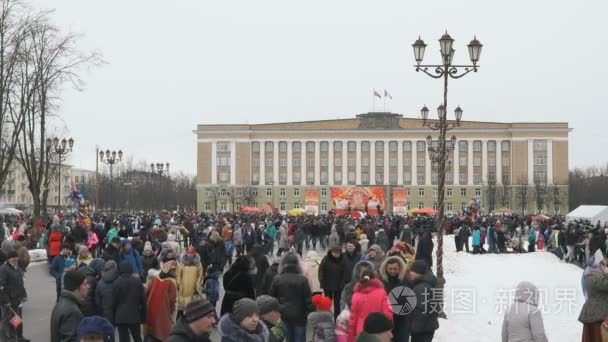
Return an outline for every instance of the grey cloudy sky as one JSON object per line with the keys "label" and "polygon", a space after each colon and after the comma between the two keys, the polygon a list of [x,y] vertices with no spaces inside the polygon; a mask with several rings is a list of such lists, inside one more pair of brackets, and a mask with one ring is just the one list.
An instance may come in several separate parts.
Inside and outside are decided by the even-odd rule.
{"label": "grey cloudy sky", "polygon": [[372,110],[372,88],[388,90],[394,98],[386,109],[414,117],[424,103],[435,109],[442,97],[442,83],[415,71],[411,45],[420,33],[428,45],[425,62],[439,62],[437,40],[446,28],[455,40],[456,62],[468,62],[466,45],[475,34],[484,45],[478,73],[452,82],[449,91],[449,107],[462,106],[465,120],[500,121],[568,121],[574,130],[570,137],[570,166],[605,164],[608,156],[603,150],[608,141],[605,131],[608,70],[608,52],[605,16],[608,11],[608,2],[601,0],[571,1],[468,1],[338,1],[316,0],[301,1],[113,0],[34,0],[37,8],[55,8],[54,21],[67,31],[82,33],[81,47],[100,50],[108,64],[83,76],[87,84],[84,92],[66,91],[61,114],[76,142],[72,161],[75,166],[95,169],[95,144],[105,149],[122,149],[137,160],[170,162],[175,169],[195,174],[196,142],[192,131],[198,123],[256,123],[341,118]]}

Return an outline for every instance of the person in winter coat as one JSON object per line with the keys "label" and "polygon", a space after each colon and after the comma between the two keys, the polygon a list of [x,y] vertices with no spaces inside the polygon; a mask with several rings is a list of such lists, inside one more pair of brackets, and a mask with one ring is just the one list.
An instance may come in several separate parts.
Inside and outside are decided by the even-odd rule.
{"label": "person in winter coat", "polygon": [[282,259],[279,269],[279,273],[275,278],[271,286],[270,295],[278,299],[281,305],[281,316],[287,328],[288,332],[287,340],[295,342],[304,342],[306,333],[305,328],[308,313],[314,311],[314,307],[311,300],[312,293],[307,279],[302,273],[298,256],[294,253],[289,252]]}
{"label": "person in winter coat", "polygon": [[182,312],[186,305],[193,300],[198,298],[202,295],[203,269],[200,258],[193,246],[189,246],[186,252],[181,258],[177,271],[177,283],[179,291],[178,294],[178,312]]}
{"label": "person in winter coat", "polygon": [[387,251],[392,245],[390,242],[387,234],[383,228],[380,228],[376,233],[375,244],[379,246],[383,251]]}
{"label": "person in winter coat", "polygon": [[121,263],[126,261],[130,263],[133,271],[133,275],[140,279],[144,279],[144,271],[141,258],[139,252],[132,247],[131,241],[127,239],[123,239],[121,243],[122,247],[121,248],[120,255]]}
{"label": "person in winter coat", "polygon": [[369,241],[366,234],[361,234],[359,238],[359,243],[361,247],[361,252],[362,254],[366,254],[368,250],[369,242]]}
{"label": "person in winter coat", "polygon": [[231,312],[233,304],[240,299],[245,298],[255,299],[255,285],[252,278],[249,273],[253,266],[249,257],[244,255],[238,257],[227,272],[223,276],[222,280],[225,293],[222,301],[220,315],[222,316],[227,313]]}
{"label": "person in winter coat", "polygon": [[56,292],[57,294],[56,301],[60,300],[62,289],[62,277],[64,272],[65,262],[70,257],[71,251],[68,245],[64,245],[61,249],[61,253],[54,257],[49,268],[51,276],[55,277],[56,283]]}
{"label": "person in winter coat", "polygon": [[[407,266],[403,258],[396,256],[392,256],[385,259],[379,269],[379,274],[387,293],[391,293],[392,290],[399,287],[406,287],[412,289],[406,277]],[[408,342],[410,333],[409,331],[410,319],[410,315],[413,308],[409,303],[407,296],[395,296],[398,304],[403,307],[402,312],[394,312],[393,317],[393,342]],[[404,293],[405,289],[402,289],[400,293]]]}
{"label": "person in winter coat", "polygon": [[365,258],[365,259],[370,262],[374,265],[374,269],[377,273],[380,267],[380,266],[384,260],[385,256],[384,252],[381,246],[377,244],[374,244],[369,248],[368,253]]}
{"label": "person in winter coat", "polygon": [[213,264],[217,269],[222,269],[225,263],[226,253],[226,249],[225,244],[223,240],[220,236],[218,232],[214,231],[211,234],[207,247],[207,259],[205,265],[206,266]]}
{"label": "person in winter coat", "polygon": [[101,278],[99,281],[95,290],[95,303],[100,312],[101,316],[105,318],[113,324],[115,324],[114,315],[114,310],[113,306],[114,302],[113,297],[113,287],[115,282],[118,277],[118,267],[114,261],[110,259],[110,261],[105,262]]}
{"label": "person in winter coat", "polygon": [[243,253],[243,245],[242,230],[240,226],[236,225],[232,235],[232,241],[235,247],[236,251],[236,256],[238,257],[242,255]]}
{"label": "person in winter coat", "polygon": [[435,330],[439,329],[438,316],[438,309],[439,303],[443,295],[435,293],[432,289],[436,288],[437,280],[426,261],[422,260],[416,260],[411,266],[409,272],[412,289],[416,295],[417,302],[415,307],[411,314],[411,326],[410,330],[412,339],[412,342],[431,342],[433,338]]}
{"label": "person in winter coat", "polygon": [[579,322],[583,323],[583,341],[601,341],[601,327],[602,323],[608,316],[608,267],[605,260],[596,260],[602,258],[601,251],[592,256],[598,265],[594,268],[585,269],[583,281],[584,291],[587,295],[586,301],[583,305],[578,318]]}
{"label": "person in winter coat", "polygon": [[312,297],[312,301],[316,308],[316,311],[309,314],[307,321],[307,331],[312,331],[312,342],[334,342],[336,338],[335,333],[335,329],[334,316],[331,311],[332,302],[331,298],[318,294],[317,294]]}
{"label": "person in winter coat", "polygon": [[133,276],[134,271],[130,262],[125,261],[119,265],[120,276],[115,282],[113,288],[113,305],[115,316],[115,324],[117,325],[120,342],[130,342],[132,337],[134,342],[142,342],[141,335],[140,324],[145,321],[146,315],[146,300],[143,286],[140,279]]}
{"label": "person in winter coat", "polygon": [[263,285],[263,279],[266,271],[270,265],[267,257],[264,253],[263,247],[259,245],[255,245],[248,251],[250,258],[254,261],[257,272],[256,271],[255,278],[254,277],[256,294],[261,294],[264,283]]}
{"label": "person in winter coat", "polygon": [[51,225],[51,230],[48,236],[47,243],[47,253],[49,257],[47,260],[52,261],[53,258],[61,253],[62,249],[63,238],[63,234],[61,230],[59,225]]}
{"label": "person in winter coat", "polygon": [[536,247],[536,238],[537,232],[536,228],[533,227],[529,230],[528,235],[528,252],[534,252]]}
{"label": "person in winter coat", "polygon": [[535,285],[527,281],[523,281],[518,284],[516,289],[514,302],[505,314],[502,326],[502,342],[521,341],[549,342],[545,333],[541,311],[538,305],[538,292]]}
{"label": "person in winter coat", "polygon": [[343,254],[344,261],[345,265],[345,269],[344,279],[347,280],[352,278],[352,274],[354,266],[360,261],[362,261],[361,254],[357,252],[356,247],[355,241],[350,241],[346,243],[346,250]]}
{"label": "person in winter coat", "polygon": [[[355,265],[353,269],[351,278],[348,283],[346,283],[342,292],[340,302],[340,307],[341,311],[346,309],[350,309],[352,305],[352,297],[354,292],[354,288],[358,283],[361,275],[364,271],[371,270],[371,272],[374,272],[374,265],[367,261],[361,261]],[[344,280],[347,281],[347,279]]]}
{"label": "person in winter coat", "polygon": [[146,306],[147,310],[145,318],[144,331],[144,336],[163,341],[169,337],[171,326],[175,320],[177,305],[177,291],[176,271],[178,266],[175,254],[171,252],[164,257],[160,274],[152,279],[146,289]]}
{"label": "person in winter coat", "polygon": [[78,251],[77,263],[78,267],[87,266],[88,266],[93,259],[93,258],[87,246],[81,246]]}
{"label": "person in winter coat", "polygon": [[363,330],[365,320],[370,313],[375,312],[380,312],[386,315],[386,317],[392,320],[393,314],[391,307],[389,305],[387,294],[381,281],[375,277],[375,273],[370,270],[364,270],[360,275],[358,283],[355,286],[352,298],[352,304],[350,308],[350,314],[348,330],[348,341],[353,342],[356,338]]}
{"label": "person in winter coat", "polygon": [[304,274],[308,280],[311,290],[313,294],[318,293],[324,292],[320,286],[319,275],[319,271],[321,259],[314,250],[307,251],[307,257],[304,263]]}
{"label": "person in winter coat", "polygon": [[280,257],[274,257],[270,266],[266,271],[263,277],[262,282],[261,291],[256,295],[266,295],[270,293],[270,288],[274,279],[274,277],[278,274],[278,270],[280,261]]}
{"label": "person in winter coat", "polygon": [[256,302],[258,306],[260,318],[263,324],[265,325],[269,332],[268,342],[281,342],[285,341],[285,337],[288,333],[284,324],[281,320],[280,309],[280,304],[277,299],[268,295],[263,295],[256,298]]}
{"label": "person in winter coat", "polygon": [[213,327],[217,320],[216,316],[215,307],[205,299],[199,299],[188,304],[185,309],[183,316],[178,319],[171,332],[167,342],[211,342],[210,335],[212,331]]}
{"label": "person in winter coat", "polygon": [[220,272],[211,264],[206,271],[206,275],[203,286],[203,292],[206,296],[206,297],[213,306],[216,307],[216,305],[219,300],[219,280]]}
{"label": "person in winter coat", "polygon": [[336,227],[332,227],[331,230],[328,240],[328,248],[330,249],[334,247],[340,247],[340,238],[338,233],[337,232]]}
{"label": "person in winter coat", "polygon": [[5,341],[30,341],[23,338],[23,324],[16,327],[11,324],[10,320],[13,312],[21,317],[22,313],[22,304],[27,298],[26,290],[24,285],[23,272],[18,263],[18,255],[16,251],[11,251],[6,255],[7,259],[6,262],[0,266],[0,304],[2,316],[0,328],[0,340]]}
{"label": "person in winter coat", "polygon": [[121,241],[119,237],[115,236],[110,241],[110,243],[104,251],[101,258],[105,261],[113,260],[118,264],[116,265],[120,264],[120,253]]}
{"label": "person in winter coat", "polygon": [[460,227],[458,233],[459,242],[461,245],[460,251],[461,250],[463,245],[465,250],[466,248],[466,252],[469,253],[469,245],[468,241],[471,234],[470,228],[467,225]]}
{"label": "person in winter coat", "polygon": [[154,269],[159,270],[160,266],[158,259],[154,253],[150,241],[146,241],[144,246],[143,253],[141,257],[144,274],[144,276],[147,276],[150,269]]}
{"label": "person in winter coat", "polygon": [[473,232],[472,236],[472,240],[473,254],[481,254],[482,247],[481,244],[481,231],[479,226],[475,226]]}
{"label": "person in winter coat", "polygon": [[278,245],[278,250],[276,255],[280,257],[281,256],[283,252],[285,252],[289,250],[289,239],[286,222],[283,222],[279,228],[278,234],[279,238]]}
{"label": "person in winter coat", "polygon": [[318,277],[320,285],[325,295],[334,301],[334,319],[340,314],[340,304],[342,291],[346,282],[344,278],[345,272],[345,265],[343,259],[341,248],[337,245],[329,250],[327,254],[322,260],[318,270]]}
{"label": "person in winter coat", "polygon": [[50,341],[55,342],[78,341],[77,336],[78,325],[83,317],[81,310],[83,299],[87,296],[89,289],[86,283],[86,279],[85,275],[77,271],[70,271],[65,274],[64,281],[64,290],[61,294],[61,300],[56,303],[53,309],[50,320]]}
{"label": "person in winter coat", "polygon": [[97,316],[101,313],[100,308],[97,307],[95,300],[95,294],[98,281],[101,276],[101,273],[104,267],[105,263],[103,259],[97,258],[92,260],[88,267],[80,268],[78,271],[82,273],[86,276],[86,280],[89,287],[89,290],[87,295],[84,299],[82,307],[82,314],[86,317]]}
{"label": "person in winter coat", "polygon": [[219,334],[221,335],[221,342],[266,342],[269,338],[269,332],[265,324],[262,323],[259,318],[259,310],[255,300],[247,298],[243,298],[235,302],[230,314],[223,315],[218,325]]}
{"label": "person in winter coat", "polygon": [[[432,253],[434,246],[431,236],[430,232],[424,232],[417,246],[417,252],[416,250],[415,260],[424,260],[431,268],[432,264]],[[468,246],[467,251],[468,253]],[[467,237],[468,240],[468,234]]]}

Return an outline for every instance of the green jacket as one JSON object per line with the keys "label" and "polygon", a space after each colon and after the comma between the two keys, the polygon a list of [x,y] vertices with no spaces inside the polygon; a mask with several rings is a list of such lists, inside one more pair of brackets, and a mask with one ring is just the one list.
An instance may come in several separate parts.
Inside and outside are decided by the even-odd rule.
{"label": "green jacket", "polygon": [[80,296],[72,292],[63,290],[60,300],[55,306],[52,312],[50,323],[51,323],[51,334],[50,338],[51,342],[78,342],[77,333],[78,327],[80,322],[83,317],[80,307],[81,307],[83,300]]}

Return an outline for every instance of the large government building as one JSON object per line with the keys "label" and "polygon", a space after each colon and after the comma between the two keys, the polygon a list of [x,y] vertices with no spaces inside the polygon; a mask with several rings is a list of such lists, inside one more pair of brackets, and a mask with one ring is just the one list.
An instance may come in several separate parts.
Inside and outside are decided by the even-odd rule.
{"label": "large government building", "polygon": [[[322,213],[332,210],[347,210],[399,212],[415,208],[438,208],[437,190],[438,176],[433,156],[428,153],[427,135],[437,139],[437,132],[423,127],[422,120],[391,113],[367,113],[348,119],[263,124],[199,125],[195,131],[197,138],[197,205],[199,211],[238,211],[245,207],[274,207],[280,211],[301,208],[313,213]],[[447,161],[445,211],[453,213],[460,211],[473,199],[485,210],[509,207],[514,211],[561,213],[567,212],[568,170],[568,136],[570,129],[567,123],[508,123],[463,121],[460,126],[448,132],[448,138],[456,136],[456,144]]]}

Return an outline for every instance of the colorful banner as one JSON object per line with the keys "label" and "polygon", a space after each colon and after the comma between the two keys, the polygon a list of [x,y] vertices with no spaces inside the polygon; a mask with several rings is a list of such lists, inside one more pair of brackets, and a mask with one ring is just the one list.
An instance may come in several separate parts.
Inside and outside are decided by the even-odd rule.
{"label": "colorful banner", "polygon": [[305,191],[305,208],[306,214],[311,215],[318,215],[319,211],[319,197],[320,189],[318,188],[306,188]]}
{"label": "colorful banner", "polygon": [[393,214],[397,215],[406,216],[407,214],[407,198],[408,196],[406,188],[393,188]]}
{"label": "colorful banner", "polygon": [[347,214],[350,211],[361,211],[371,215],[378,215],[378,206],[380,207],[380,211],[384,213],[385,205],[385,198],[384,187],[361,187],[354,186],[350,187],[335,187],[331,189],[332,206],[337,215]]}

